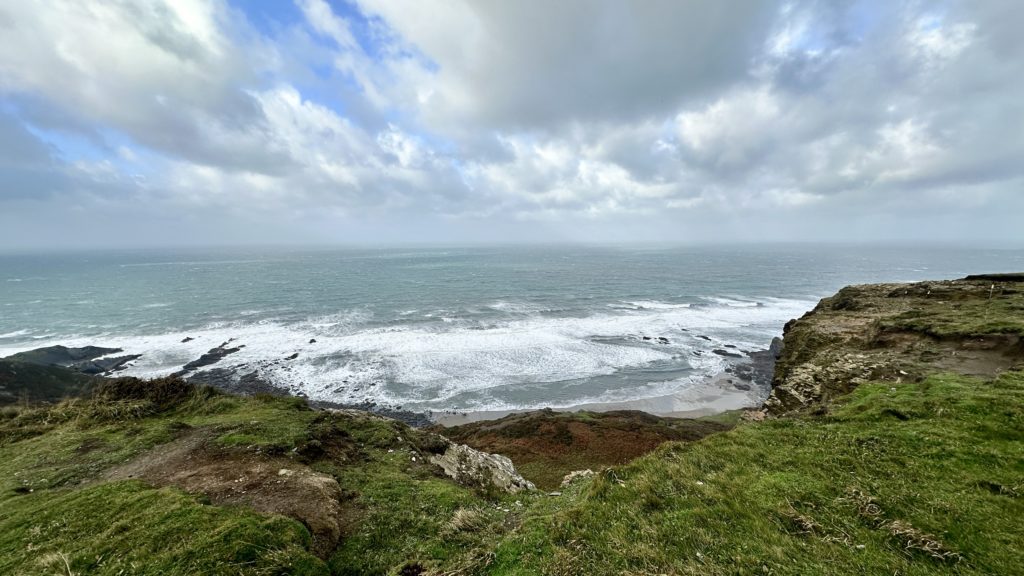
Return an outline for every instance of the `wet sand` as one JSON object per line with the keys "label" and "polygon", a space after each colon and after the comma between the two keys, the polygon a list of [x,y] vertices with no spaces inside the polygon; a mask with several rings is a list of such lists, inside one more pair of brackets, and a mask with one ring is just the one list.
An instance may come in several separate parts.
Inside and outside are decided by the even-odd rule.
{"label": "wet sand", "polygon": [[[584,411],[603,412],[619,410],[637,410],[664,417],[693,418],[711,415],[732,410],[759,407],[768,395],[768,390],[763,386],[752,384],[729,373],[721,373],[683,391],[672,394],[619,402],[593,403],[553,408],[554,410],[567,412]],[[536,411],[534,410],[476,411],[453,413],[434,413],[430,415],[434,423],[444,426],[455,426],[485,420],[499,419],[510,414]],[[736,383],[749,385],[751,390],[741,390],[734,387]]]}

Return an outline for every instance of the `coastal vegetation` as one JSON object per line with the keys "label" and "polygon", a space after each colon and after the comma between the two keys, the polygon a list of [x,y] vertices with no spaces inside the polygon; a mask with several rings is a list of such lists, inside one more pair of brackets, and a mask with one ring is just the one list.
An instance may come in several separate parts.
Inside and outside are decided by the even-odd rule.
{"label": "coastal vegetation", "polygon": [[[415,429],[397,421],[353,410],[312,410],[302,398],[231,395],[173,378],[144,381],[131,378],[84,380],[62,367],[37,371],[19,360],[1,365],[22,391],[36,378],[46,383],[48,402],[29,401],[25,394],[0,409],[0,573],[23,574],[878,574],[1024,574],[1024,500],[1024,284],[1016,276],[947,282],[849,287],[787,326],[771,397],[764,409],[699,421],[665,419],[637,413],[535,413],[452,429]],[[506,454],[539,489],[505,491],[488,474],[451,478],[436,464],[453,442]],[[585,468],[594,471],[562,484],[564,473]],[[69,387],[55,397],[62,376]]]}

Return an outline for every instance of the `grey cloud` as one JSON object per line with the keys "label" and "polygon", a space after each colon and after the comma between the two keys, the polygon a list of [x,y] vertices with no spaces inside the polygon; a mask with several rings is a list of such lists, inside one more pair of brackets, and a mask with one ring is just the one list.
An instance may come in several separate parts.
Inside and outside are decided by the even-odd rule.
{"label": "grey cloud", "polygon": [[[80,13],[89,2],[5,7],[8,25],[0,44],[0,96],[21,117],[0,119],[0,182],[8,226],[18,225],[10,209],[34,219],[47,211],[24,192],[15,199],[11,190],[57,190],[86,213],[107,215],[114,240],[118,218],[163,224],[197,239],[215,239],[219,229],[234,241],[484,240],[776,240],[885,238],[1024,240],[1017,218],[1024,208],[1024,45],[1012,25],[1024,11],[1016,2],[895,3],[882,0],[767,2],[443,2],[360,0],[377,46],[372,51],[346,37],[347,26],[313,0],[301,4],[323,22],[297,22],[260,37],[227,4],[137,1]],[[120,151],[104,142],[106,130],[121,132],[140,152],[138,180],[131,162],[68,164],[26,129],[22,120],[48,130],[81,134],[112,156]],[[70,58],[53,48],[61,33],[84,22],[108,35],[75,46],[80,58]],[[189,25],[174,12],[183,5],[198,9]]]}
{"label": "grey cloud", "polygon": [[572,120],[617,119],[632,120],[670,112],[676,106],[730,84],[746,76],[750,62],[764,42],[776,12],[775,3],[758,1],[718,2],[663,0],[626,4],[611,1],[513,2],[450,2],[440,7],[411,2],[364,0],[359,3],[367,13],[380,16],[439,66],[434,96],[424,114],[431,116],[446,114],[456,117],[455,123],[469,121],[503,129],[546,128]]}

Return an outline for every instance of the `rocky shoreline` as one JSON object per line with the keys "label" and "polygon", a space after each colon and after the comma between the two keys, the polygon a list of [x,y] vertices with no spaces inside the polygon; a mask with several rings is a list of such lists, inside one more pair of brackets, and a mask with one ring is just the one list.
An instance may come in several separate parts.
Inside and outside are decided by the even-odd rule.
{"label": "rocky shoreline", "polygon": [[[343,403],[312,399],[276,384],[260,374],[259,366],[248,364],[221,365],[222,361],[243,348],[245,344],[233,345],[234,339],[229,339],[186,364],[173,375],[194,384],[207,385],[229,393],[249,396],[260,395],[305,397],[311,406],[318,409],[340,409],[365,411],[397,420],[414,427],[423,427],[435,424],[456,425],[477,421],[498,419],[513,413],[530,412],[534,410],[502,411],[471,411],[449,410],[433,412],[418,412],[391,405],[373,402]],[[747,396],[767,398],[776,360],[782,352],[782,339],[776,338],[766,350],[744,351],[733,345],[726,344],[710,352],[729,360],[730,364],[720,373],[711,376],[702,384],[708,388],[703,397],[709,405],[704,409],[679,409],[679,400],[675,395],[601,404],[584,404],[557,409],[564,412],[635,410],[670,417],[694,417],[740,408],[754,408]],[[111,356],[124,350],[94,346],[75,348],[51,346],[15,354],[2,360],[49,366],[58,366],[91,376],[106,377],[115,376],[141,355]],[[293,361],[292,357],[262,360],[267,364]],[[644,340],[668,341],[665,337],[643,336]]]}
{"label": "rocky shoreline", "polygon": [[[976,339],[961,335],[952,328],[949,334],[921,333],[914,328],[920,316],[955,313],[962,324],[964,306],[984,306],[970,320],[983,324],[992,314],[992,308],[1015,299],[1024,274],[995,274],[966,277],[960,280],[846,287],[785,327],[784,338],[775,338],[765,350],[745,351],[727,343],[708,352],[728,359],[729,366],[695,386],[700,393],[690,391],[653,398],[560,407],[559,412],[639,411],[665,417],[694,418],[737,409],[760,411],[762,416],[776,416],[824,402],[861,382],[883,375],[912,379],[936,366],[960,373],[987,376],[1022,357],[1020,336],[991,334],[981,325],[972,329],[979,333]],[[313,408],[366,411],[419,427],[434,425],[454,426],[536,411],[532,410],[419,412],[374,402],[342,403],[310,399],[260,376],[260,365],[246,364],[225,365],[224,360],[245,347],[231,338],[184,365],[174,376],[234,394],[304,397]],[[140,355],[118,355],[123,349],[92,346],[73,348],[57,345],[21,352],[1,360],[44,367],[60,367],[86,377],[115,377]],[[891,318],[897,307],[922,309],[906,319],[900,314],[880,325],[880,318]],[[667,337],[643,335],[638,340],[667,342]],[[293,361],[294,356],[260,361],[269,364]],[[15,397],[0,384],[6,397]],[[815,350],[815,356],[807,357],[809,347]]]}

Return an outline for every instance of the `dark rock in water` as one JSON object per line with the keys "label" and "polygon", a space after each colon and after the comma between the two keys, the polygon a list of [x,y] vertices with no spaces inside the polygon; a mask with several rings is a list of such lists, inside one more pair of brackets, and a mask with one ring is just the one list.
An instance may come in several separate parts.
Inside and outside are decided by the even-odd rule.
{"label": "dark rock in water", "polygon": [[192,341],[195,340],[193,337],[186,337],[180,341],[182,342],[180,343],[187,343]]}
{"label": "dark rock in water", "polygon": [[652,338],[648,336],[644,336],[641,338],[645,341],[650,341],[651,339]]}
{"label": "dark rock in water", "polygon": [[187,381],[191,383],[208,385],[230,393],[245,395],[267,394],[275,396],[289,396],[288,392],[284,389],[274,386],[271,382],[260,377],[257,371],[253,370],[243,373],[239,370],[227,368],[213,368],[208,370],[198,371],[188,377]]}
{"label": "dark rock in water", "polygon": [[285,360],[293,360],[298,358],[299,354],[296,352],[291,355],[286,357]]}
{"label": "dark rock in water", "polygon": [[78,362],[71,365],[70,368],[86,374],[95,375],[116,371],[127,367],[124,365],[142,356],[138,354],[115,357],[97,359]]}
{"label": "dark rock in water", "polygon": [[742,354],[737,353],[728,351],[723,349],[715,349],[711,351],[714,352],[713,353],[724,357],[741,358],[743,357]]}
{"label": "dark rock in water", "polygon": [[19,353],[3,358],[7,360],[42,365],[72,367],[77,363],[86,362],[106,355],[124,351],[119,348],[105,348],[93,346],[88,346],[80,348],[73,348],[57,345]]}
{"label": "dark rock in water", "polygon": [[709,337],[704,335],[697,335],[696,337],[707,341],[711,341],[713,340]]}
{"label": "dark rock in water", "polygon": [[231,340],[228,341],[215,348],[210,349],[207,353],[203,354],[200,358],[184,365],[182,370],[178,374],[178,376],[198,368],[216,363],[225,357],[240,350],[243,346],[229,348],[227,345]]}
{"label": "dark rock in water", "polygon": [[125,364],[140,357],[142,355],[129,355],[107,358],[100,358],[105,355],[123,351],[119,348],[107,348],[92,346],[88,346],[80,348],[70,348],[58,345],[19,353],[5,358],[8,360],[46,366],[58,366],[93,376],[125,368]]}
{"label": "dark rock in water", "polygon": [[741,363],[726,370],[727,372],[731,371],[739,378],[746,381],[750,381],[753,379],[754,371],[754,367],[753,363]]}
{"label": "dark rock in water", "polygon": [[668,344],[669,342],[669,340],[667,338],[663,337],[658,337],[659,342],[660,342],[663,344]]}
{"label": "dark rock in water", "polygon": [[733,387],[736,389],[743,391],[748,391],[752,388],[749,384],[743,383],[733,383]]}
{"label": "dark rock in water", "polygon": [[772,341],[768,349],[749,353],[750,362],[737,365],[737,375],[747,381],[757,385],[770,386],[774,374],[775,364],[782,353],[784,346],[783,339],[776,337]]}
{"label": "dark rock in water", "polygon": [[735,349],[739,348],[735,345],[731,344],[725,344],[724,347],[726,348]]}
{"label": "dark rock in water", "polygon": [[308,343],[311,344],[315,343],[318,341],[315,339],[310,339]]}

